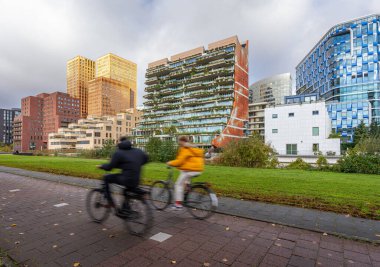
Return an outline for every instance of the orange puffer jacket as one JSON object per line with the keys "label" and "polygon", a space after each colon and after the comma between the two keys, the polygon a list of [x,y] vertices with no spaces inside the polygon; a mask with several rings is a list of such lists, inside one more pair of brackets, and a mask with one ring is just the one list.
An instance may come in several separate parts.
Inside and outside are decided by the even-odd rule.
{"label": "orange puffer jacket", "polygon": [[177,168],[184,171],[196,171],[200,172],[204,170],[204,153],[203,149],[192,147],[180,147],[178,151],[178,153],[176,159],[168,162],[169,165]]}

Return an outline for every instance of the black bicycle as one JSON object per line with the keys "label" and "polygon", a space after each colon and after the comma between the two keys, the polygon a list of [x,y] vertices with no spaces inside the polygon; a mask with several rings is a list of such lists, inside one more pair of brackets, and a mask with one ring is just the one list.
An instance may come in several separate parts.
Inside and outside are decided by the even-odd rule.
{"label": "black bicycle", "polygon": [[[205,219],[210,217],[216,209],[218,205],[218,200],[215,193],[211,189],[209,184],[204,182],[194,182],[186,185],[183,204],[187,209],[191,215],[198,219]],[[152,185],[150,192],[150,199],[153,206],[158,210],[165,210],[172,201],[172,194],[174,186],[173,177],[173,169],[168,165],[169,172],[167,180],[161,180],[155,181]]]}
{"label": "black bicycle", "polygon": [[[153,221],[152,210],[146,199],[148,194],[148,192],[140,188],[137,188],[132,191],[130,190],[126,190],[125,187],[119,185],[113,184],[116,188],[120,188],[123,194],[112,192],[115,203],[114,214],[125,221],[128,230],[131,234],[141,236],[145,234],[152,225]],[[112,210],[110,204],[105,195],[104,184],[102,187],[90,190],[87,195],[86,203],[87,211],[93,222],[101,223],[108,218]],[[119,213],[121,207],[129,207],[128,213]]]}

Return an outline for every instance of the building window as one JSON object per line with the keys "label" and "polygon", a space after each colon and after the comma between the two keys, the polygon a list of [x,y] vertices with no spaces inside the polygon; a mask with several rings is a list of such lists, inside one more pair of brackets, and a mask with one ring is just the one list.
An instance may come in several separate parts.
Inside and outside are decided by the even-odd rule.
{"label": "building window", "polygon": [[272,118],[278,118],[278,114],[272,114]]}
{"label": "building window", "polygon": [[289,155],[297,155],[297,144],[286,144],[286,154]]}
{"label": "building window", "polygon": [[278,129],[272,129],[272,133],[278,133]]}
{"label": "building window", "polygon": [[294,117],[294,113],[290,113],[289,112],[288,117]]}
{"label": "building window", "polygon": [[112,127],[111,129],[111,126],[106,126],[106,131],[111,131]]}
{"label": "building window", "polygon": [[78,141],[77,144],[90,144],[90,141],[88,140],[81,140],[83,141]]}
{"label": "building window", "polygon": [[319,136],[319,127],[313,127],[312,130],[312,136]]}
{"label": "building window", "polygon": [[318,152],[319,150],[319,144],[317,143],[315,144],[313,144],[312,147],[313,152]]}
{"label": "building window", "polygon": [[101,136],[100,132],[95,132],[94,135],[96,137],[101,137]]}
{"label": "building window", "polygon": [[318,110],[314,110],[313,112],[312,110],[312,115],[319,115],[319,111]]}

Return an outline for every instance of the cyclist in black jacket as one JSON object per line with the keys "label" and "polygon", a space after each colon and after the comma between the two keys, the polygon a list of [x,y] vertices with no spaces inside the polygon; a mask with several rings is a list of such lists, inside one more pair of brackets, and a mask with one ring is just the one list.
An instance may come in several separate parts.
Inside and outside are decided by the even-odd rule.
{"label": "cyclist in black jacket", "polygon": [[[132,148],[132,144],[126,137],[122,137],[116,151],[113,155],[109,163],[98,166],[101,169],[108,171],[117,168],[122,170],[122,172],[118,174],[108,174],[104,176],[105,194],[111,204],[112,207],[115,207],[115,205],[111,195],[109,185],[113,183],[125,186],[127,191],[133,191],[139,186],[140,182],[141,167],[148,162],[148,156],[141,150],[136,148]],[[123,206],[123,209],[128,209],[129,207]]]}

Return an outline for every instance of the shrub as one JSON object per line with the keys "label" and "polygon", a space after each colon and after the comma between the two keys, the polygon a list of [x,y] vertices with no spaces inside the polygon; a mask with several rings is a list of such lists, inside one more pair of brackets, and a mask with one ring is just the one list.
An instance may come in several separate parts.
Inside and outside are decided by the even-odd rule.
{"label": "shrub", "polygon": [[372,136],[365,139],[360,140],[360,141],[355,147],[355,151],[361,153],[369,154],[374,155],[380,155],[380,136]]}
{"label": "shrub", "polygon": [[148,140],[148,141],[145,148],[149,156],[149,161],[158,162],[160,161],[160,150],[162,145],[162,141],[158,138],[157,137],[153,137]]}
{"label": "shrub", "polygon": [[359,153],[355,151],[352,151],[338,161],[339,169],[341,172],[352,173],[357,173],[376,174],[380,174],[380,155],[375,155],[369,154]]}
{"label": "shrub", "polygon": [[13,151],[13,144],[8,145],[1,143],[0,144],[0,152],[6,152],[8,153]]}
{"label": "shrub", "polygon": [[256,167],[261,168],[277,166],[279,161],[276,159],[274,150],[269,146],[264,143],[259,135],[255,135],[246,139],[234,140],[227,144],[217,161],[218,164],[222,165],[240,167]]}
{"label": "shrub", "polygon": [[275,168],[279,167],[280,164],[278,159],[276,158],[278,157],[272,157],[269,162],[268,168]]}
{"label": "shrub", "polygon": [[111,140],[106,140],[102,147],[99,151],[100,157],[103,158],[110,158],[115,151],[116,151],[116,147],[113,140],[109,139]]}
{"label": "shrub", "polygon": [[158,138],[154,137],[151,137],[145,147],[147,152],[149,156],[149,160],[155,162],[166,162],[175,158],[177,150],[177,147],[175,143],[171,140],[167,140],[163,141]]}
{"label": "shrub", "polygon": [[98,149],[80,150],[79,153],[79,157],[95,159],[106,159],[111,158],[112,154],[116,151],[116,147],[113,141],[114,140],[106,140],[102,148]]}
{"label": "shrub", "polygon": [[324,155],[319,155],[317,161],[316,160],[316,164],[318,168],[318,169],[323,170],[328,169],[329,167],[328,161],[327,161],[326,157],[322,156]]}
{"label": "shrub", "polygon": [[177,147],[175,143],[171,140],[166,140],[161,143],[160,154],[160,161],[162,162],[166,162],[175,158],[176,156],[177,151]]}
{"label": "shrub", "polygon": [[101,156],[100,149],[92,149],[90,150],[81,150],[80,149],[79,154],[78,156],[80,157],[94,159],[98,159],[102,158]]}
{"label": "shrub", "polygon": [[311,165],[312,164],[307,163],[301,158],[297,158],[297,159],[289,164],[286,168],[291,169],[297,169],[308,170],[312,168]]}

